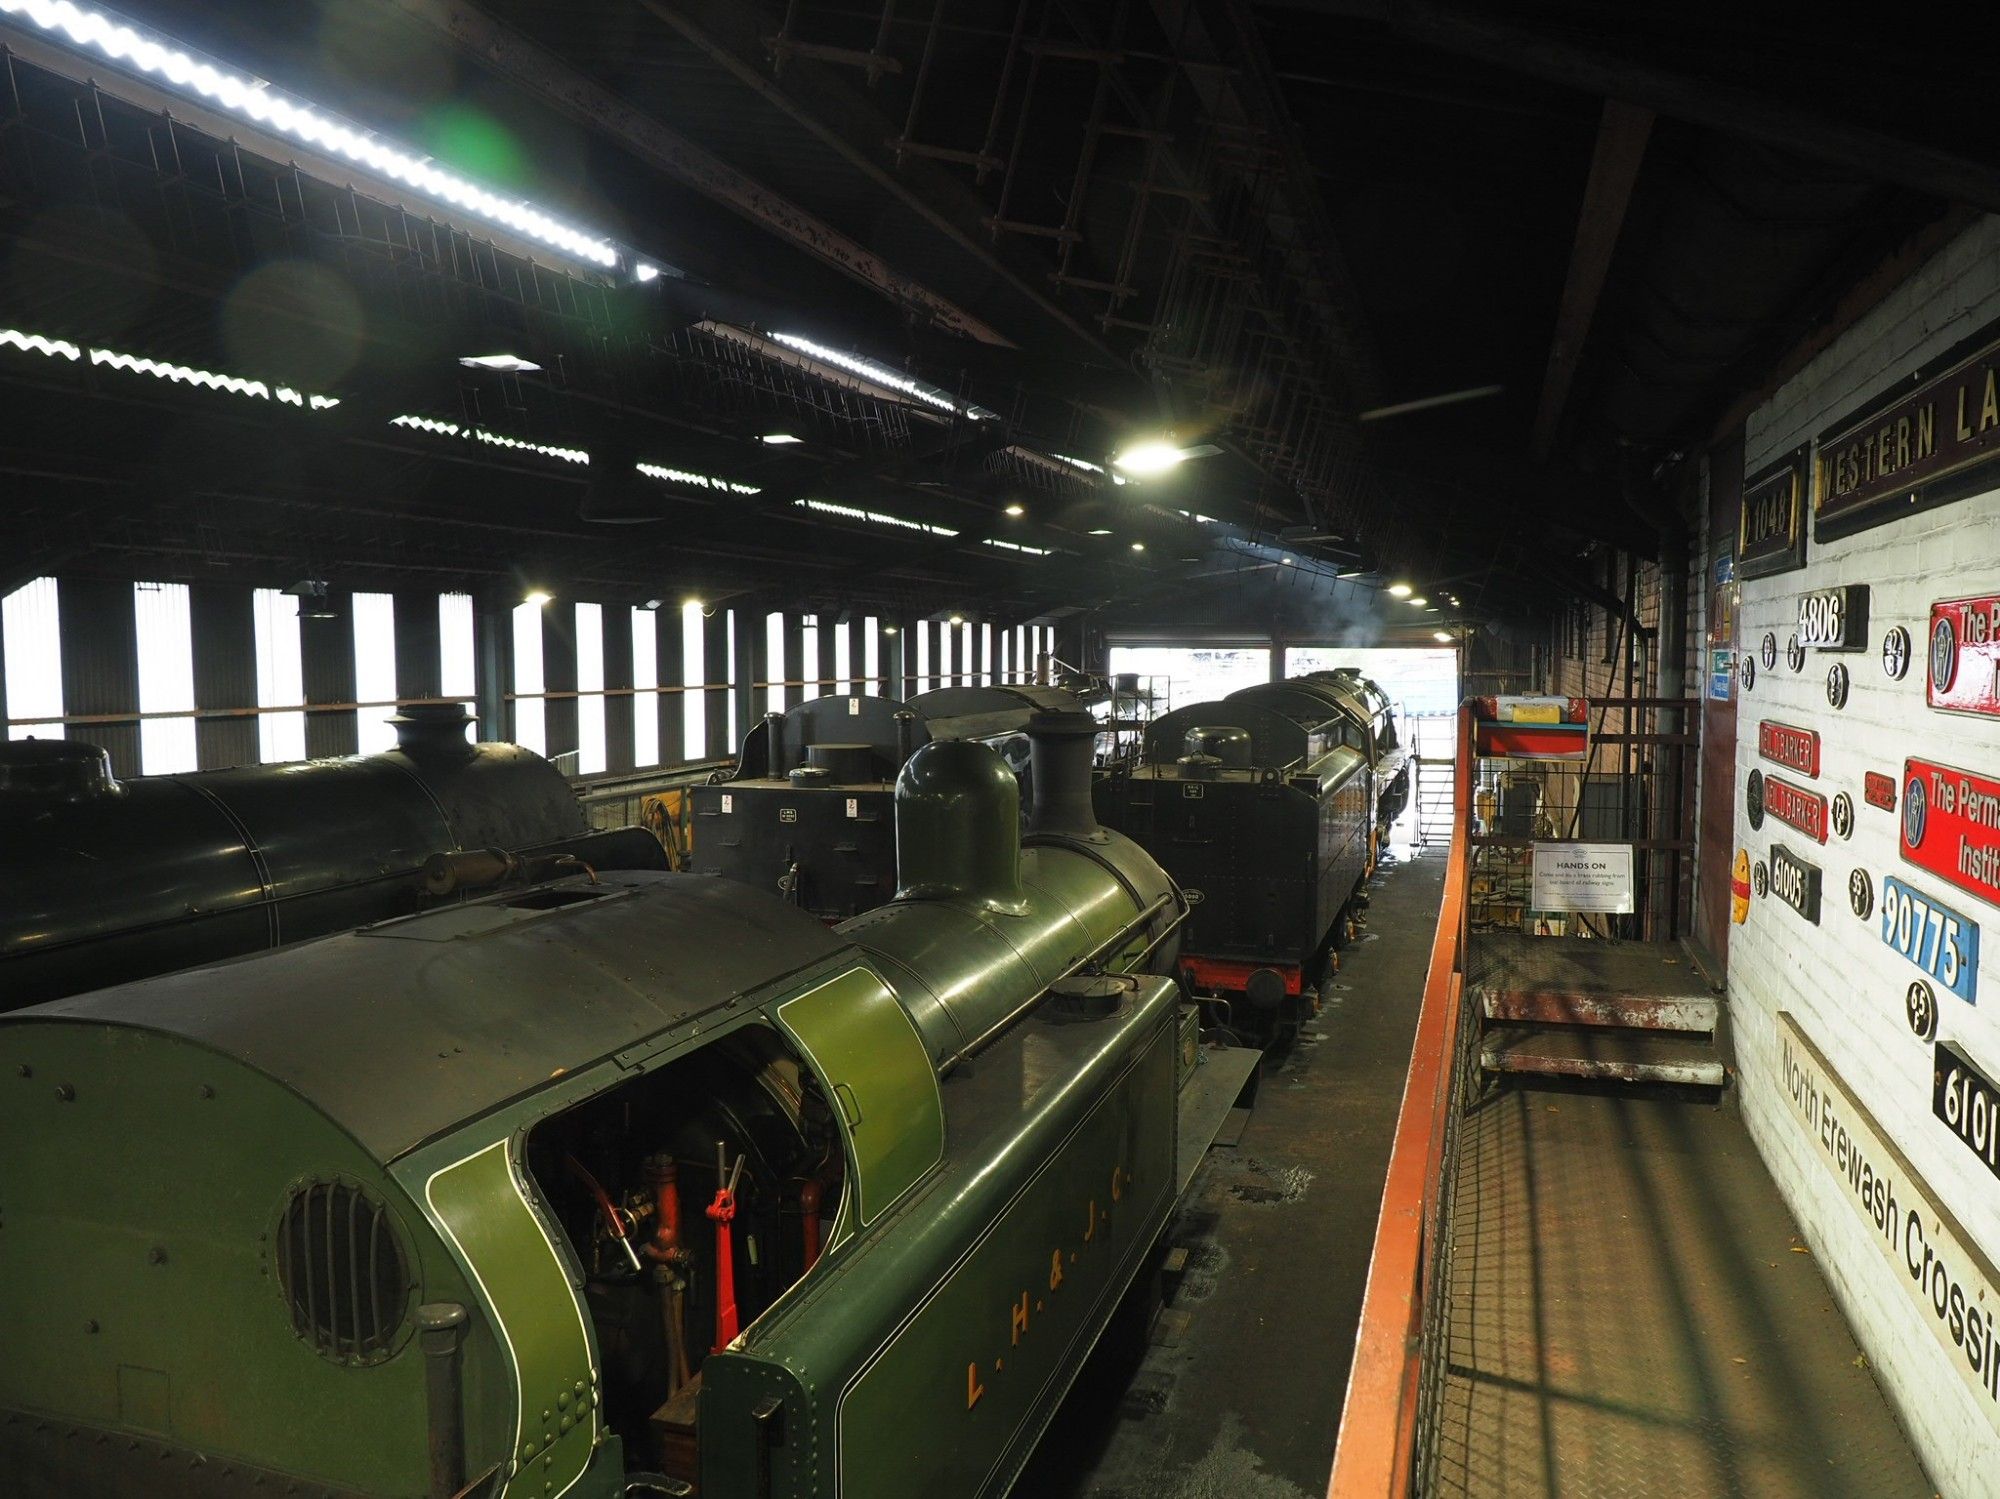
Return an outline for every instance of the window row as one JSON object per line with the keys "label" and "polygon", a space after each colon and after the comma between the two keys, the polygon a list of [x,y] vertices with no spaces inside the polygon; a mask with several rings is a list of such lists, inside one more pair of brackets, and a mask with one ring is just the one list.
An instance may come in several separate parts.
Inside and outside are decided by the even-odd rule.
{"label": "window row", "polygon": [[[391,748],[398,702],[475,700],[480,652],[474,603],[466,594],[345,593],[332,604],[279,590],[39,578],[0,598],[0,706],[10,738],[84,736],[109,747],[118,774],[153,774]],[[775,711],[824,694],[891,692],[902,697],[944,686],[1035,681],[1053,657],[1054,630],[935,619],[903,627],[879,617],[767,614],[755,636],[740,641],[738,612],[689,603],[676,613],[584,602],[559,604],[539,594],[516,608],[485,647],[495,655],[513,739],[579,774],[716,758],[740,743],[743,712]]]}

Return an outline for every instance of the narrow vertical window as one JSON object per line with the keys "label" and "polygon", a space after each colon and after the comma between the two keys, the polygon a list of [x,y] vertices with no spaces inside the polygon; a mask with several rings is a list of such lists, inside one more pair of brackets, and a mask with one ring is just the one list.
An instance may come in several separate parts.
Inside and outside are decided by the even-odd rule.
{"label": "narrow vertical window", "polygon": [[863,654],[864,683],[861,690],[870,695],[879,695],[881,691],[881,651],[880,620],[874,616],[867,616],[864,621]]}
{"label": "narrow vertical window", "polygon": [[381,752],[393,748],[396,742],[395,728],[387,721],[396,713],[397,699],[393,594],[358,592],[352,595],[352,613],[358,748],[364,754]]}
{"label": "narrow vertical window", "polygon": [[849,621],[841,620],[833,624],[836,678],[835,690],[838,695],[847,696],[857,690],[851,676],[852,627]]}
{"label": "narrow vertical window", "polygon": [[198,767],[196,740],[190,597],[187,585],[140,582],[134,584],[140,723],[141,770],[146,776],[192,771]]}
{"label": "narrow vertical window", "polygon": [[539,754],[546,752],[543,656],[542,607],[541,602],[524,602],[513,610],[514,650],[515,742]]}
{"label": "narrow vertical window", "polygon": [[978,679],[974,655],[974,627],[968,622],[958,626],[958,675],[957,680],[959,685],[976,685]]}
{"label": "narrow vertical window", "polygon": [[464,700],[470,705],[477,695],[476,673],[474,607],[473,598],[464,594],[443,594],[439,600],[440,661],[441,694],[446,698]]}
{"label": "narrow vertical window", "polygon": [[992,624],[983,622],[980,626],[980,672],[979,681],[983,684],[995,684],[1000,680],[995,654],[995,634]]}
{"label": "narrow vertical window", "polygon": [[593,603],[578,603],[574,609],[578,692],[579,774],[601,773],[607,766],[603,617],[603,606]]}
{"label": "narrow vertical window", "polygon": [[917,647],[915,680],[918,693],[928,691],[935,685],[931,678],[930,644],[933,630],[927,622],[916,626]]}
{"label": "narrow vertical window", "polygon": [[803,698],[810,701],[821,695],[819,648],[819,624],[817,614],[802,615],[799,675],[803,683]]}
{"label": "narrow vertical window", "polygon": [[773,612],[766,615],[767,658],[766,711],[781,713],[785,710],[784,687],[786,676],[784,615],[779,612]]}
{"label": "narrow vertical window", "polygon": [[632,666],[634,745],[633,763],[636,768],[658,765],[661,757],[656,612],[650,609],[634,608],[629,611],[632,635]]}
{"label": "narrow vertical window", "polygon": [[710,695],[706,690],[705,622],[701,603],[689,602],[682,606],[683,742],[681,748],[682,759],[689,762],[703,760],[706,756],[708,714],[710,710]]}
{"label": "narrow vertical window", "polygon": [[726,743],[732,751],[741,743],[735,673],[738,668],[737,611],[729,609],[726,613],[726,657],[727,665],[724,685],[727,689],[724,693],[727,729]]}
{"label": "narrow vertical window", "polygon": [[278,590],[258,589],[253,594],[253,629],[256,661],[259,755],[263,764],[303,761],[306,754],[302,647],[299,598]]}
{"label": "narrow vertical window", "polygon": [[10,739],[39,738],[64,739],[66,727],[59,721],[64,713],[57,581],[51,577],[36,578],[0,599],[0,637],[4,637],[5,712]]}

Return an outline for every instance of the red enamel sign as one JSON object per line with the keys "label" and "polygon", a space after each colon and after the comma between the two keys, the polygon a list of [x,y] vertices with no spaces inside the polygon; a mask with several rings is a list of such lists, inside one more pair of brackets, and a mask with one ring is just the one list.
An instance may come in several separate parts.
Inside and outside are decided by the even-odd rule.
{"label": "red enamel sign", "polygon": [[2000,780],[1913,757],[1905,762],[1900,844],[1903,858],[1955,885],[1993,903],[2000,904]]}
{"label": "red enamel sign", "polygon": [[1820,765],[1820,741],[1818,733],[1769,720],[1761,720],[1758,735],[1759,754],[1764,758],[1810,777],[1818,777]]}
{"label": "red enamel sign", "polygon": [[2000,716],[2000,595],[1936,602],[1931,606],[1927,651],[1927,702],[1933,709]]}
{"label": "red enamel sign", "polygon": [[1871,805],[1886,810],[1893,811],[1896,803],[1896,784],[1893,777],[1883,773],[1870,771],[1864,774],[1864,793],[1866,801]]}
{"label": "red enamel sign", "polygon": [[1824,795],[1791,784],[1774,776],[1765,776],[1763,786],[1764,809],[1767,813],[1821,843],[1827,842],[1828,804]]}

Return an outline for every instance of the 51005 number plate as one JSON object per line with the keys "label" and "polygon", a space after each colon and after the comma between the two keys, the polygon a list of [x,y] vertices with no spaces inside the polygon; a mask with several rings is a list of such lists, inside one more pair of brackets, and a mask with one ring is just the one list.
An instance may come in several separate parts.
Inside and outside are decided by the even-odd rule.
{"label": "51005 number plate", "polygon": [[1979,925],[1894,877],[1884,875],[1879,913],[1881,939],[1931,978],[1967,1002],[1975,1004],[1979,950]]}

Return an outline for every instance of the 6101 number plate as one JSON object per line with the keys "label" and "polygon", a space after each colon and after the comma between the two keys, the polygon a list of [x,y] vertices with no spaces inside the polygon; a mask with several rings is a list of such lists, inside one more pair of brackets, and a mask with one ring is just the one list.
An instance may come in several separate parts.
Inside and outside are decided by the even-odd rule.
{"label": "6101 number plate", "polygon": [[1881,939],[1933,979],[1968,1003],[1976,1003],[1979,925],[1894,877],[1884,875],[1879,916]]}

